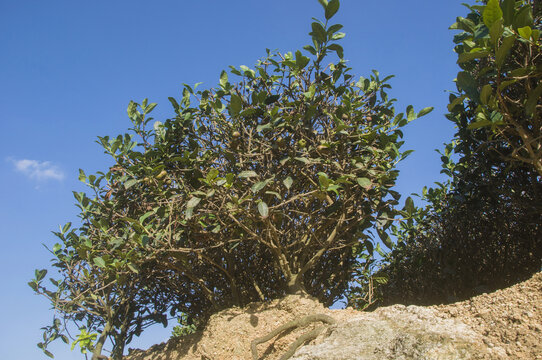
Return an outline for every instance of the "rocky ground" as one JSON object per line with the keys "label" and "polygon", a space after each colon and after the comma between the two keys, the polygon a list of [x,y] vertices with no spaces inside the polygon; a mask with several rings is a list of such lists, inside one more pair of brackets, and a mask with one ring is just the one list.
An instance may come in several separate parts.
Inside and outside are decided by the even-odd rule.
{"label": "rocky ground", "polygon": [[[360,312],[352,309],[330,310],[310,297],[290,296],[267,303],[253,303],[244,308],[232,308],[213,315],[205,328],[198,333],[151,347],[147,350],[133,350],[125,360],[252,360],[250,345],[252,340],[266,335],[283,324],[310,314],[326,314],[337,320],[337,324],[330,326],[312,342],[300,348],[292,359],[519,359],[542,360],[542,272],[524,282],[493,293],[480,295],[469,300],[449,305],[422,307],[398,305],[379,309],[371,313]],[[279,359],[296,339],[321,325],[321,323],[313,323],[308,326],[283,333],[257,347],[259,360]]]}

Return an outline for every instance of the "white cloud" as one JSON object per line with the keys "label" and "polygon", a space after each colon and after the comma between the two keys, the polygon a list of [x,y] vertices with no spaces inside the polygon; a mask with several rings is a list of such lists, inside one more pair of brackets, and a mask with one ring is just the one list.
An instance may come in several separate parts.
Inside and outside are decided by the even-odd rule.
{"label": "white cloud", "polygon": [[8,159],[14,164],[16,171],[21,173],[32,179],[40,181],[43,180],[51,179],[60,181],[64,179],[64,174],[59,168],[48,161],[41,161],[25,159],[19,160],[12,159]]}

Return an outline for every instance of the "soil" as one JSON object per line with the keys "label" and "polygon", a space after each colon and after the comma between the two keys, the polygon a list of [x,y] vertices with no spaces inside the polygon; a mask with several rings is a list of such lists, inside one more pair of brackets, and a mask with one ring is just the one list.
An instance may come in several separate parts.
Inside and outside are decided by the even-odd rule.
{"label": "soil", "polygon": [[484,342],[490,347],[501,347],[510,359],[542,360],[542,273],[537,273],[531,279],[508,288],[488,294],[483,294],[468,300],[448,305],[434,306],[442,316],[459,319],[483,336]]}
{"label": "soil", "polygon": [[[326,314],[336,319],[338,323],[346,322],[361,313],[350,308],[339,310],[327,309],[315,299],[307,296],[293,295],[266,303],[253,303],[244,308],[227,309],[212,316],[204,329],[194,334],[170,340],[166,343],[154,346],[147,350],[131,350],[125,360],[251,360],[250,344],[252,340],[266,335],[278,327],[292,320],[311,314]],[[448,305],[432,306],[436,311],[436,316],[446,319],[453,318],[466,324],[475,332],[481,335],[485,344],[501,353],[504,359],[517,359],[542,360],[542,273],[537,273],[529,280],[489,294],[483,294],[468,300]],[[279,358],[297,338],[317,327],[319,323],[310,325],[302,329],[298,328],[286,333],[258,346],[258,355],[260,360],[274,360]]]}

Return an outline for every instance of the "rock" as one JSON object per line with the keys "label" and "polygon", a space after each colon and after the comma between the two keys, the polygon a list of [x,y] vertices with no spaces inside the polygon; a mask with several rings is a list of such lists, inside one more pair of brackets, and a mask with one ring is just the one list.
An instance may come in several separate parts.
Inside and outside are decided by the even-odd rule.
{"label": "rock", "polygon": [[498,359],[503,358],[498,350],[492,349],[484,343],[482,337],[462,322],[450,319],[444,319],[439,317],[436,310],[422,307],[396,305],[390,307],[382,308],[370,313],[363,313],[347,322],[337,326],[331,330],[331,334],[317,344],[304,346],[297,351],[291,359],[302,360],[370,360],[393,359],[397,360],[408,359]]}

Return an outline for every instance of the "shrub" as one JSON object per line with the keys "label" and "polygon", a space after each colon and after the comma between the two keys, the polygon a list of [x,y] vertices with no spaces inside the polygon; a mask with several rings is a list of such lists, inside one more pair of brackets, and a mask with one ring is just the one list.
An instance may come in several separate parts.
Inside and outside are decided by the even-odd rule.
{"label": "shrub", "polygon": [[[358,256],[373,247],[367,230],[377,222],[382,237],[387,241],[384,230],[390,226],[399,194],[391,190],[398,174],[395,165],[409,153],[400,153],[402,133],[400,129],[410,121],[429,112],[429,107],[416,114],[410,105],[405,113],[395,114],[394,101],[387,94],[389,76],[382,80],[376,71],[367,79],[354,80],[343,58],[343,48],[336,42],[344,37],[339,24],[328,24],[339,7],[339,0],[319,0],[325,10],[325,21],[312,22],[311,44],[305,47],[308,57],[300,51],[283,54],[270,52],[251,69],[245,66],[222,72],[218,87],[204,90],[185,85],[181,99],[170,98],[175,114],[173,118],[151,124],[150,114],[156,103],[129,103],[128,114],[133,124],[130,134],[99,138],[99,142],[116,163],[107,172],[87,176],[82,170],[80,178],[94,191],[92,198],[83,193],[75,194],[81,210],[82,226],[74,230],[67,227],[57,234],[62,242],[53,247],[54,264],[60,271],[60,280],[53,280],[54,291],[47,290],[40,275],[31,283],[34,290],[48,297],[64,320],[86,321],[85,333],[99,333],[96,344],[88,346],[98,358],[107,335],[113,338],[113,358],[120,358],[125,343],[150,323],[167,323],[167,314],[184,313],[188,324],[222,308],[275,298],[288,293],[307,292],[329,305],[342,296],[351,278],[351,267]],[[328,56],[336,56],[335,63],[323,63]],[[230,75],[238,76],[235,82],[230,82]]]}

